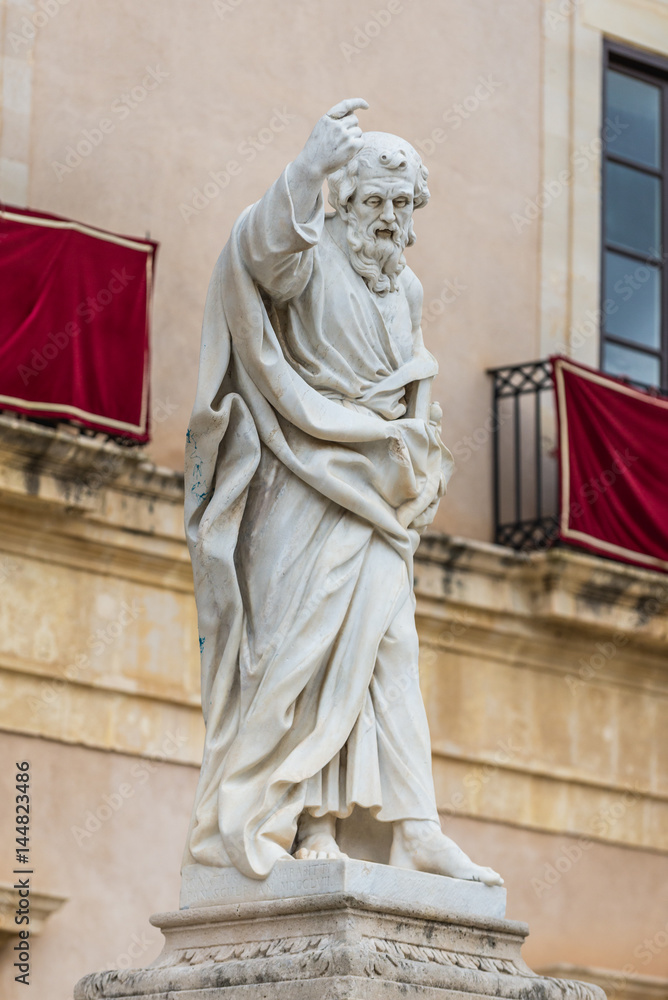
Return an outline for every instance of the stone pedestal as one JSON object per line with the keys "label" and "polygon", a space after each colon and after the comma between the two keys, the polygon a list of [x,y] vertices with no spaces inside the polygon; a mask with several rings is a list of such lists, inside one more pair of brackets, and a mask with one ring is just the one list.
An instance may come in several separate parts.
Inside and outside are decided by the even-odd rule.
{"label": "stone pedestal", "polygon": [[408,998],[465,1000],[465,996],[533,1000],[605,1000],[601,990],[589,984],[540,977],[532,972],[519,955],[528,927],[505,919],[505,889],[357,861],[289,861],[278,862],[267,881],[250,880],[233,870],[213,870],[195,866],[185,869],[180,911],[156,915],[150,921],[162,930],[166,941],[162,955],[147,969],[104,972],[84,977],[75,987],[74,1000],[308,1000],[404,1000]]}

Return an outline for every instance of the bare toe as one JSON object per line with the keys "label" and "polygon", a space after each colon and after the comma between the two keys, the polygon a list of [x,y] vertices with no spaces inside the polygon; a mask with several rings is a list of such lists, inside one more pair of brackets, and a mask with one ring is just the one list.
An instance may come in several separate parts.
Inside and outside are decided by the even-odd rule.
{"label": "bare toe", "polygon": [[490,868],[483,868],[484,873],[481,879],[488,885],[504,886],[504,880],[497,872]]}

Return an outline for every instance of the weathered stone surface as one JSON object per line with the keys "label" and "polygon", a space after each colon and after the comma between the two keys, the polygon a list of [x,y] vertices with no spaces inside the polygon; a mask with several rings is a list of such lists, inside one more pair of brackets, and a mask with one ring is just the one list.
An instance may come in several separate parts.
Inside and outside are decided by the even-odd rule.
{"label": "weathered stone surface", "polygon": [[323,896],[338,893],[374,901],[374,905],[392,910],[399,898],[405,911],[424,915],[432,912],[444,915],[480,916],[498,918],[505,917],[506,890],[476,882],[444,877],[351,859],[343,860],[278,861],[266,880],[249,879],[233,868],[219,869],[201,865],[188,866],[183,870],[180,904],[182,908],[218,905],[223,901],[230,903],[285,899]]}
{"label": "weathered stone surface", "polygon": [[[504,889],[359,862],[278,862],[268,882],[247,887],[250,898],[239,901],[240,888],[231,880],[228,893],[219,901],[154,916],[151,922],[162,929],[166,942],[162,955],[147,969],[104,972],[84,977],[75,988],[74,1000],[208,1000],[281,998],[285,1000],[395,998],[499,997],[508,1000],[602,1000],[604,993],[593,985],[536,976],[520,956],[528,926],[489,914],[505,907]],[[288,878],[287,867],[302,872],[303,895],[295,895],[296,882]],[[184,896],[195,898],[196,871],[185,881]],[[479,898],[486,914],[463,913]]]}

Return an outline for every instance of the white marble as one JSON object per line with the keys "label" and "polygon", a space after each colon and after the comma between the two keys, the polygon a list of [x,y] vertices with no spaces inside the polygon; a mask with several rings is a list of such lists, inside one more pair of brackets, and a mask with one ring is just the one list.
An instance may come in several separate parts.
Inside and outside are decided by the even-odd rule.
{"label": "white marble", "polygon": [[[166,940],[163,952],[149,968],[98,973],[83,978],[74,989],[74,1000],[223,1000],[345,1000],[399,1000],[408,996],[421,1000],[474,1000],[484,996],[519,1000],[606,1000],[598,986],[536,976],[521,958],[521,947],[528,931],[526,925],[504,919],[505,889],[357,861],[278,861],[266,880],[249,879],[232,870],[224,874],[227,897],[217,905],[197,905],[153,917],[151,922],[162,930]],[[196,873],[186,869],[184,891],[195,895]],[[244,882],[248,896],[240,900],[235,889]]]}
{"label": "white marble", "polygon": [[[423,343],[421,328],[422,287],[405,261],[404,250],[414,242],[413,212],[428,202],[427,171],[410,143],[389,133],[362,133],[356,114],[367,102],[352,98],[335,106],[317,122],[304,148],[263,197],[240,216],[213,272],[205,313],[197,396],[187,436],[186,531],[193,564],[202,656],[202,701],[207,731],[204,758],[184,863],[237,870],[249,878],[267,878],[277,860],[341,859],[335,825],[358,805],[393,828],[391,865],[499,884],[498,874],[474,863],[440,831],[432,778],[429,733],[419,685],[417,634],[414,621],[413,558],[420,532],[431,522],[454,464],[440,437],[441,408],[429,398],[437,363]],[[327,178],[333,214],[325,215],[321,188]]]}
{"label": "white marble", "polygon": [[266,880],[250,879],[234,869],[218,869],[212,872],[208,866],[188,865],[183,869],[180,905],[183,909],[207,906],[219,906],[237,903],[321,896],[335,893],[350,894],[357,898],[370,900],[386,912],[392,912],[400,899],[402,910],[412,909],[426,918],[430,914],[454,917],[475,916],[501,919],[505,916],[506,892],[504,888],[471,881],[440,876],[357,860],[298,860],[279,860]]}

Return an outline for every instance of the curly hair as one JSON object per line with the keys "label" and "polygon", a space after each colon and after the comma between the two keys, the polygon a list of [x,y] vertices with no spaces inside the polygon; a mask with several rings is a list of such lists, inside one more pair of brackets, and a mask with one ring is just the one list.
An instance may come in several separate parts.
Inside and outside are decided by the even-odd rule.
{"label": "curly hair", "polygon": [[414,171],[414,209],[420,208],[427,204],[430,194],[427,184],[428,172],[419,155],[411,144],[390,133],[368,132],[364,134],[364,147],[345,165],[328,177],[329,203],[335,210],[344,209],[356,191],[361,169],[379,167],[385,170]]}

